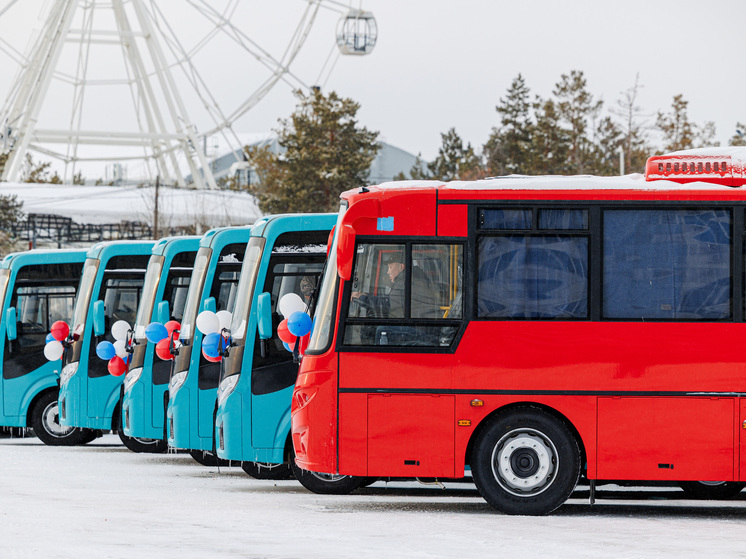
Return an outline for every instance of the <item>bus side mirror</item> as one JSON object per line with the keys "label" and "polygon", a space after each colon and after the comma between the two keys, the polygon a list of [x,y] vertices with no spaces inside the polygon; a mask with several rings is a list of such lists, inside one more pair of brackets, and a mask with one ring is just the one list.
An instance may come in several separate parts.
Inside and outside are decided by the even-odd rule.
{"label": "bus side mirror", "polygon": [[210,297],[206,299],[205,299],[203,303],[203,311],[207,311],[216,312],[216,302],[214,297]]}
{"label": "bus side mirror", "polygon": [[17,339],[17,330],[16,326],[17,318],[16,311],[15,307],[11,307],[6,310],[5,319],[7,339],[11,341]]}
{"label": "bus side mirror", "polygon": [[93,328],[95,336],[103,336],[105,333],[105,310],[104,303],[101,299],[94,302],[92,310],[93,312]]}
{"label": "bus side mirror", "polygon": [[337,270],[338,274],[342,280],[346,281],[351,278],[356,234],[354,229],[351,225],[343,224],[339,228],[337,242]]}
{"label": "bus side mirror", "polygon": [[267,340],[272,338],[272,333],[271,297],[270,293],[265,292],[258,295],[257,308],[257,316],[259,336],[260,340]]}
{"label": "bus side mirror", "polygon": [[157,322],[165,325],[170,319],[170,315],[169,302],[167,301],[162,301],[158,304],[157,311]]}

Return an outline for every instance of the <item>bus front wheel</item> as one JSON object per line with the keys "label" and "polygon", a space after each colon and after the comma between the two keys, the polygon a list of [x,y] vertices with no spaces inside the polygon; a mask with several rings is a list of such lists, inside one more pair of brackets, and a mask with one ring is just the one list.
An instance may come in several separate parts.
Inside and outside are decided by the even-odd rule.
{"label": "bus front wheel", "polygon": [[542,409],[536,408],[519,408],[497,415],[485,426],[475,441],[471,464],[474,481],[480,493],[488,503],[498,510],[507,514],[534,515],[548,514],[560,506],[569,498],[579,479],[581,466],[580,450],[577,440],[565,424]]}
{"label": "bus front wheel", "polygon": [[294,453],[290,455],[290,463],[293,473],[298,481],[307,489],[315,494],[345,495],[363,486],[369,478],[352,476],[329,474],[318,473],[305,470],[296,465]]}
{"label": "bus front wheel", "polygon": [[128,449],[136,453],[150,453],[157,454],[166,452],[168,448],[168,445],[166,441],[160,439],[156,439],[132,437],[126,435],[120,427],[118,434],[121,441]]}
{"label": "bus front wheel", "polygon": [[35,434],[44,444],[52,446],[68,446],[82,444],[89,434],[89,430],[75,427],[69,427],[61,425],[59,419],[58,393],[55,389],[42,395],[34,405],[31,415],[31,425]]}
{"label": "bus front wheel", "polygon": [[746,484],[737,482],[717,481],[718,482],[700,481],[683,481],[678,483],[689,497],[697,499],[708,500],[718,500],[729,499],[739,494]]}
{"label": "bus front wheel", "polygon": [[293,475],[290,467],[288,463],[280,464],[265,463],[245,461],[241,463],[241,467],[247,475],[255,479],[262,480],[285,480],[292,479]]}

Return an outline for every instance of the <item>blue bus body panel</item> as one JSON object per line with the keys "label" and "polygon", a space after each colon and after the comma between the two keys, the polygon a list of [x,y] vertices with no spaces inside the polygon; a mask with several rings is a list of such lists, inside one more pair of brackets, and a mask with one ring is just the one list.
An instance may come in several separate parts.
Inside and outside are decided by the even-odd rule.
{"label": "blue bus body panel", "polygon": [[293,390],[292,386],[268,394],[256,395],[251,392],[251,375],[257,326],[256,305],[266,280],[273,246],[280,235],[287,232],[331,230],[336,221],[336,214],[299,214],[268,217],[252,231],[252,236],[263,236],[267,239],[252,300],[242,364],[239,379],[234,389],[218,406],[214,427],[218,457],[231,460],[276,463],[283,463],[286,444],[290,429],[290,407]]}
{"label": "blue bus body panel", "polygon": [[95,339],[91,317],[93,305],[98,299],[106,268],[111,258],[117,256],[143,256],[151,254],[155,243],[151,241],[113,241],[94,245],[88,252],[87,257],[100,259],[100,264],[88,309],[88,316],[83,334],[83,345],[77,371],[67,383],[60,388],[59,400],[64,412],[60,417],[60,423],[67,426],[97,429],[116,429],[118,426],[112,426],[112,415],[117,402],[123,378],[110,375],[98,377],[90,377],[87,372],[91,355],[90,349]]}
{"label": "blue bus body panel", "polygon": [[[195,328],[188,372],[185,381],[175,395],[171,395],[168,401],[166,416],[169,445],[175,448],[211,451],[213,447],[213,437],[214,413],[217,388],[202,389],[198,385],[201,349],[202,334]],[[238,243],[245,245],[250,240],[252,227],[227,227],[209,230],[200,242],[200,247],[208,247],[212,249],[211,259],[206,274],[198,312],[204,311],[204,302],[209,296],[221,250],[228,245]]]}
{"label": "blue bus body panel", "polygon": [[[0,374],[0,426],[24,427],[28,425],[28,416],[31,404],[40,393],[51,388],[56,389],[62,364],[61,359],[53,362],[45,361],[42,365],[15,378],[6,378],[4,374]],[[86,256],[86,250],[33,250],[25,252],[8,254],[0,264],[0,268],[11,270],[0,317],[0,368],[0,372],[5,369],[6,347],[8,343],[5,320],[6,309],[10,306],[18,272],[22,268],[30,265],[51,264],[84,263]]]}
{"label": "blue bus body panel", "polygon": [[[153,383],[153,367],[156,359],[155,350],[155,344],[148,342],[143,363],[143,369],[140,377],[124,395],[122,402],[122,408],[127,415],[128,421],[123,422],[125,434],[131,437],[158,439],[164,438],[164,396],[168,388],[168,383],[157,385]],[[160,240],[153,249],[152,254],[165,256],[161,276],[162,280],[167,278],[174,258],[177,254],[185,252],[196,252],[200,245],[201,237],[174,237]],[[157,321],[158,304],[163,301],[163,297],[166,286],[166,281],[160,281],[157,290],[152,315],[150,321]]]}

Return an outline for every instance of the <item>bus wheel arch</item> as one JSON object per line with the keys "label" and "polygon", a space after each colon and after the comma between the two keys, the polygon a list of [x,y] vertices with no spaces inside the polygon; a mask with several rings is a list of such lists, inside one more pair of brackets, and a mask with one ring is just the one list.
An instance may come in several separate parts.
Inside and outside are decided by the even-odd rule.
{"label": "bus wheel arch", "polygon": [[583,462],[580,439],[569,421],[555,410],[530,403],[518,403],[497,410],[485,419],[473,433],[469,460],[474,481],[481,495],[496,509],[507,514],[540,515],[548,514],[560,506],[569,498],[579,479]]}
{"label": "bus wheel arch", "polygon": [[88,442],[87,437],[90,433],[87,429],[63,427],[59,422],[58,401],[59,389],[55,386],[42,391],[32,400],[27,413],[27,425],[33,428],[35,434],[44,444],[52,446],[68,446],[81,444]]}

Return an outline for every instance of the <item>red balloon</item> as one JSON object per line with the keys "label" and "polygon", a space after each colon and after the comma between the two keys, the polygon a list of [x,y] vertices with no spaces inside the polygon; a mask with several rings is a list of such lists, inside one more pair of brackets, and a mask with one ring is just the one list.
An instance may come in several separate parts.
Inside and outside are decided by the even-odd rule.
{"label": "red balloon", "polygon": [[124,374],[127,370],[127,366],[123,360],[119,357],[115,355],[108,363],[108,370],[111,375],[116,376],[120,376]]}
{"label": "red balloon", "polygon": [[[174,332],[176,330],[181,330],[181,324],[174,320],[166,322],[165,327],[170,337]],[[178,340],[180,334],[176,333],[173,337],[174,340]]]}
{"label": "red balloon", "polygon": [[172,360],[173,356],[170,351],[170,342],[169,338],[165,338],[157,343],[155,349],[156,353],[160,359],[165,360]]}
{"label": "red balloon", "polygon": [[69,327],[66,322],[62,321],[56,321],[51,325],[50,332],[56,341],[61,342],[66,339],[70,331]]}
{"label": "red balloon", "polygon": [[277,334],[281,341],[288,343],[291,347],[295,344],[296,336],[291,333],[288,329],[287,323],[287,319],[283,319],[280,323],[277,328]]}
{"label": "red balloon", "polygon": [[205,359],[210,362],[217,363],[221,361],[221,356],[219,355],[215,357],[211,357],[206,354],[203,349],[202,354]]}

